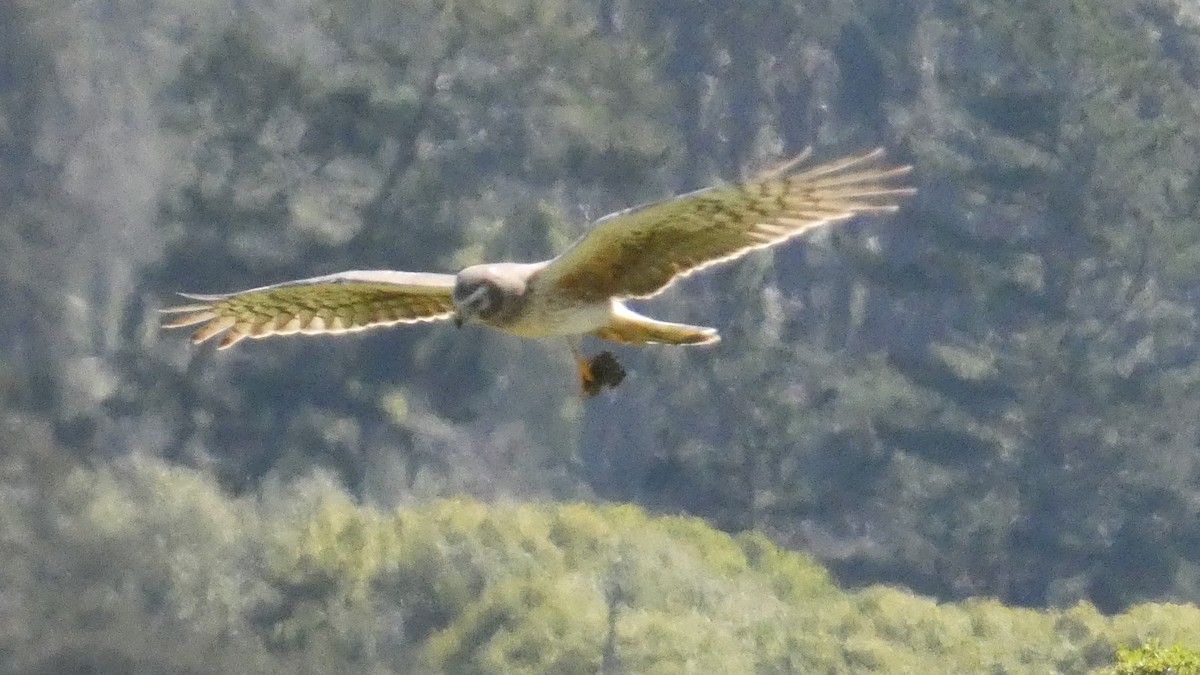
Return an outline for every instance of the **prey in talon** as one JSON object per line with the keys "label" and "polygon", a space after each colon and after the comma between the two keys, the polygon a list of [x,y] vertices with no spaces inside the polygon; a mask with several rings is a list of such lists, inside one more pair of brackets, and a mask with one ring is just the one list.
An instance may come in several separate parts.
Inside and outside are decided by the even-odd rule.
{"label": "prey in talon", "polygon": [[625,378],[626,372],[612,353],[606,350],[586,360],[577,358],[577,364],[579,368],[582,394],[586,398],[596,395],[606,386],[610,388],[616,388]]}

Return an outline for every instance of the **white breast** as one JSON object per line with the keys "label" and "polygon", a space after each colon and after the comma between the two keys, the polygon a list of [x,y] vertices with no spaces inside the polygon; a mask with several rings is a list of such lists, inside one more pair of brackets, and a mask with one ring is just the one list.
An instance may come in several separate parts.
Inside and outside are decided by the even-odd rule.
{"label": "white breast", "polygon": [[493,327],[518,336],[533,338],[582,335],[590,333],[608,324],[612,313],[612,299],[606,299],[598,303],[583,305],[555,302],[555,297],[547,298],[537,293],[516,319]]}

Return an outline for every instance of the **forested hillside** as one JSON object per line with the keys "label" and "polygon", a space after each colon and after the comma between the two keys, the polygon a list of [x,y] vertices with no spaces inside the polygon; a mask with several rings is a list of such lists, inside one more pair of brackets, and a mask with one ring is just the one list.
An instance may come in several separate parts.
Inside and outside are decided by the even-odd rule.
{"label": "forested hillside", "polygon": [[[714,672],[913,669],[1078,672],[1111,664],[1115,647],[1154,639],[1196,648],[1200,572],[1200,11],[1184,0],[883,2],[539,0],[53,1],[0,1],[0,308],[0,671],[51,672],[93,661],[105,672],[232,671],[484,672],[676,672],[681,662]],[[613,210],[750,174],[808,146],[823,160],[882,145],[892,161],[913,164],[917,193],[895,216],[862,218],[682,282],[639,307],[665,319],[719,327],[724,340],[714,348],[613,348],[630,375],[619,388],[582,401],[566,346],[432,323],[345,336],[247,341],[221,354],[158,326],[176,291],[222,292],[343,270],[377,268],[445,272],[490,259],[546,259]]]}
{"label": "forested hillside", "polygon": [[[102,471],[74,470],[56,476],[27,516],[51,505],[59,518],[47,528],[5,527],[5,539],[23,548],[19,563],[0,566],[5,588],[24,590],[7,598],[0,662],[4,672],[57,674],[86,672],[158,675],[164,673],[652,673],[1087,672],[1110,667],[1119,647],[1153,641],[1178,645],[1167,663],[1200,663],[1200,610],[1194,605],[1146,603],[1107,618],[1089,604],[1050,610],[1015,609],[988,598],[941,604],[886,585],[843,592],[811,557],[781,550],[758,532],[727,536],[690,517],[656,517],[632,505],[595,506],[578,503],[485,504],[470,499],[438,500],[389,512],[354,504],[340,486],[321,476],[286,486],[271,481],[253,498],[232,498],[208,477],[149,459],[115,461]],[[30,592],[49,571],[55,583]]]}

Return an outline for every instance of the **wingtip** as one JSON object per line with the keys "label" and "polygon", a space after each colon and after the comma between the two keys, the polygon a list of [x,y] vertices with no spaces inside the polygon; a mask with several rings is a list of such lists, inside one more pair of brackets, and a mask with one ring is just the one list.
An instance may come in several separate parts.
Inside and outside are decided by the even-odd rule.
{"label": "wingtip", "polygon": [[812,146],[808,146],[796,155],[773,167],[768,168],[754,177],[757,180],[769,180],[777,178],[786,174],[791,171],[811,157],[813,151]]}
{"label": "wingtip", "polygon": [[161,314],[175,314],[191,312],[199,312],[211,309],[211,304],[194,304],[190,305],[181,305],[161,308],[156,311]]}
{"label": "wingtip", "polygon": [[225,334],[217,345],[217,350],[222,351],[230,348],[248,337],[247,333],[238,330],[234,330]]}
{"label": "wingtip", "polygon": [[192,304],[177,305],[158,309],[157,311],[162,314],[175,314],[193,312],[202,312],[211,310],[214,302],[221,300],[225,296],[195,294],[180,292],[175,294],[188,300],[196,301]]}
{"label": "wingtip", "polygon": [[[162,324],[162,328],[172,329],[185,327],[208,321],[217,317],[218,315],[207,307],[199,307],[194,313],[190,313],[173,319]],[[184,309],[179,311],[185,311],[189,312],[194,310],[188,309]]]}
{"label": "wingtip", "polygon": [[218,315],[213,317],[211,321],[203,326],[193,333],[191,340],[193,344],[199,345],[225,331],[235,325],[236,320],[230,317],[223,317]]}
{"label": "wingtip", "polygon": [[179,296],[187,299],[207,303],[215,302],[228,297],[226,294],[200,294],[181,292],[175,292]]}

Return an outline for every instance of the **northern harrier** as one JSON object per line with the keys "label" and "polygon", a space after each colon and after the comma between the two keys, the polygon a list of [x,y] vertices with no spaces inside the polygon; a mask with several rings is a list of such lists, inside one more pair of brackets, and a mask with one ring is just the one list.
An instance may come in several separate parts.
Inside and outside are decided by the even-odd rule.
{"label": "northern harrier", "polygon": [[531,338],[566,337],[578,367],[584,394],[595,394],[603,385],[616,386],[625,373],[607,351],[588,361],[579,352],[579,338],[586,335],[625,344],[701,345],[718,341],[716,329],[661,321],[637,314],[623,303],[624,299],[652,297],[690,273],[796,237],[826,224],[847,220],[859,214],[894,212],[900,199],[915,191],[893,183],[911,170],[910,166],[878,166],[884,151],[877,150],[797,171],[808,152],[739,184],[714,186],[606,216],[557,258],[535,263],[500,262],[466,267],[456,275],[391,271],[354,271],[294,281],[224,295],[181,295],[197,303],[162,311],[183,314],[165,325],[168,329],[204,323],[191,338],[198,344],[224,333],[217,347],[225,350],[243,339],[274,335],[340,333],[396,324],[452,319],[456,325],[474,321],[514,335]]}

